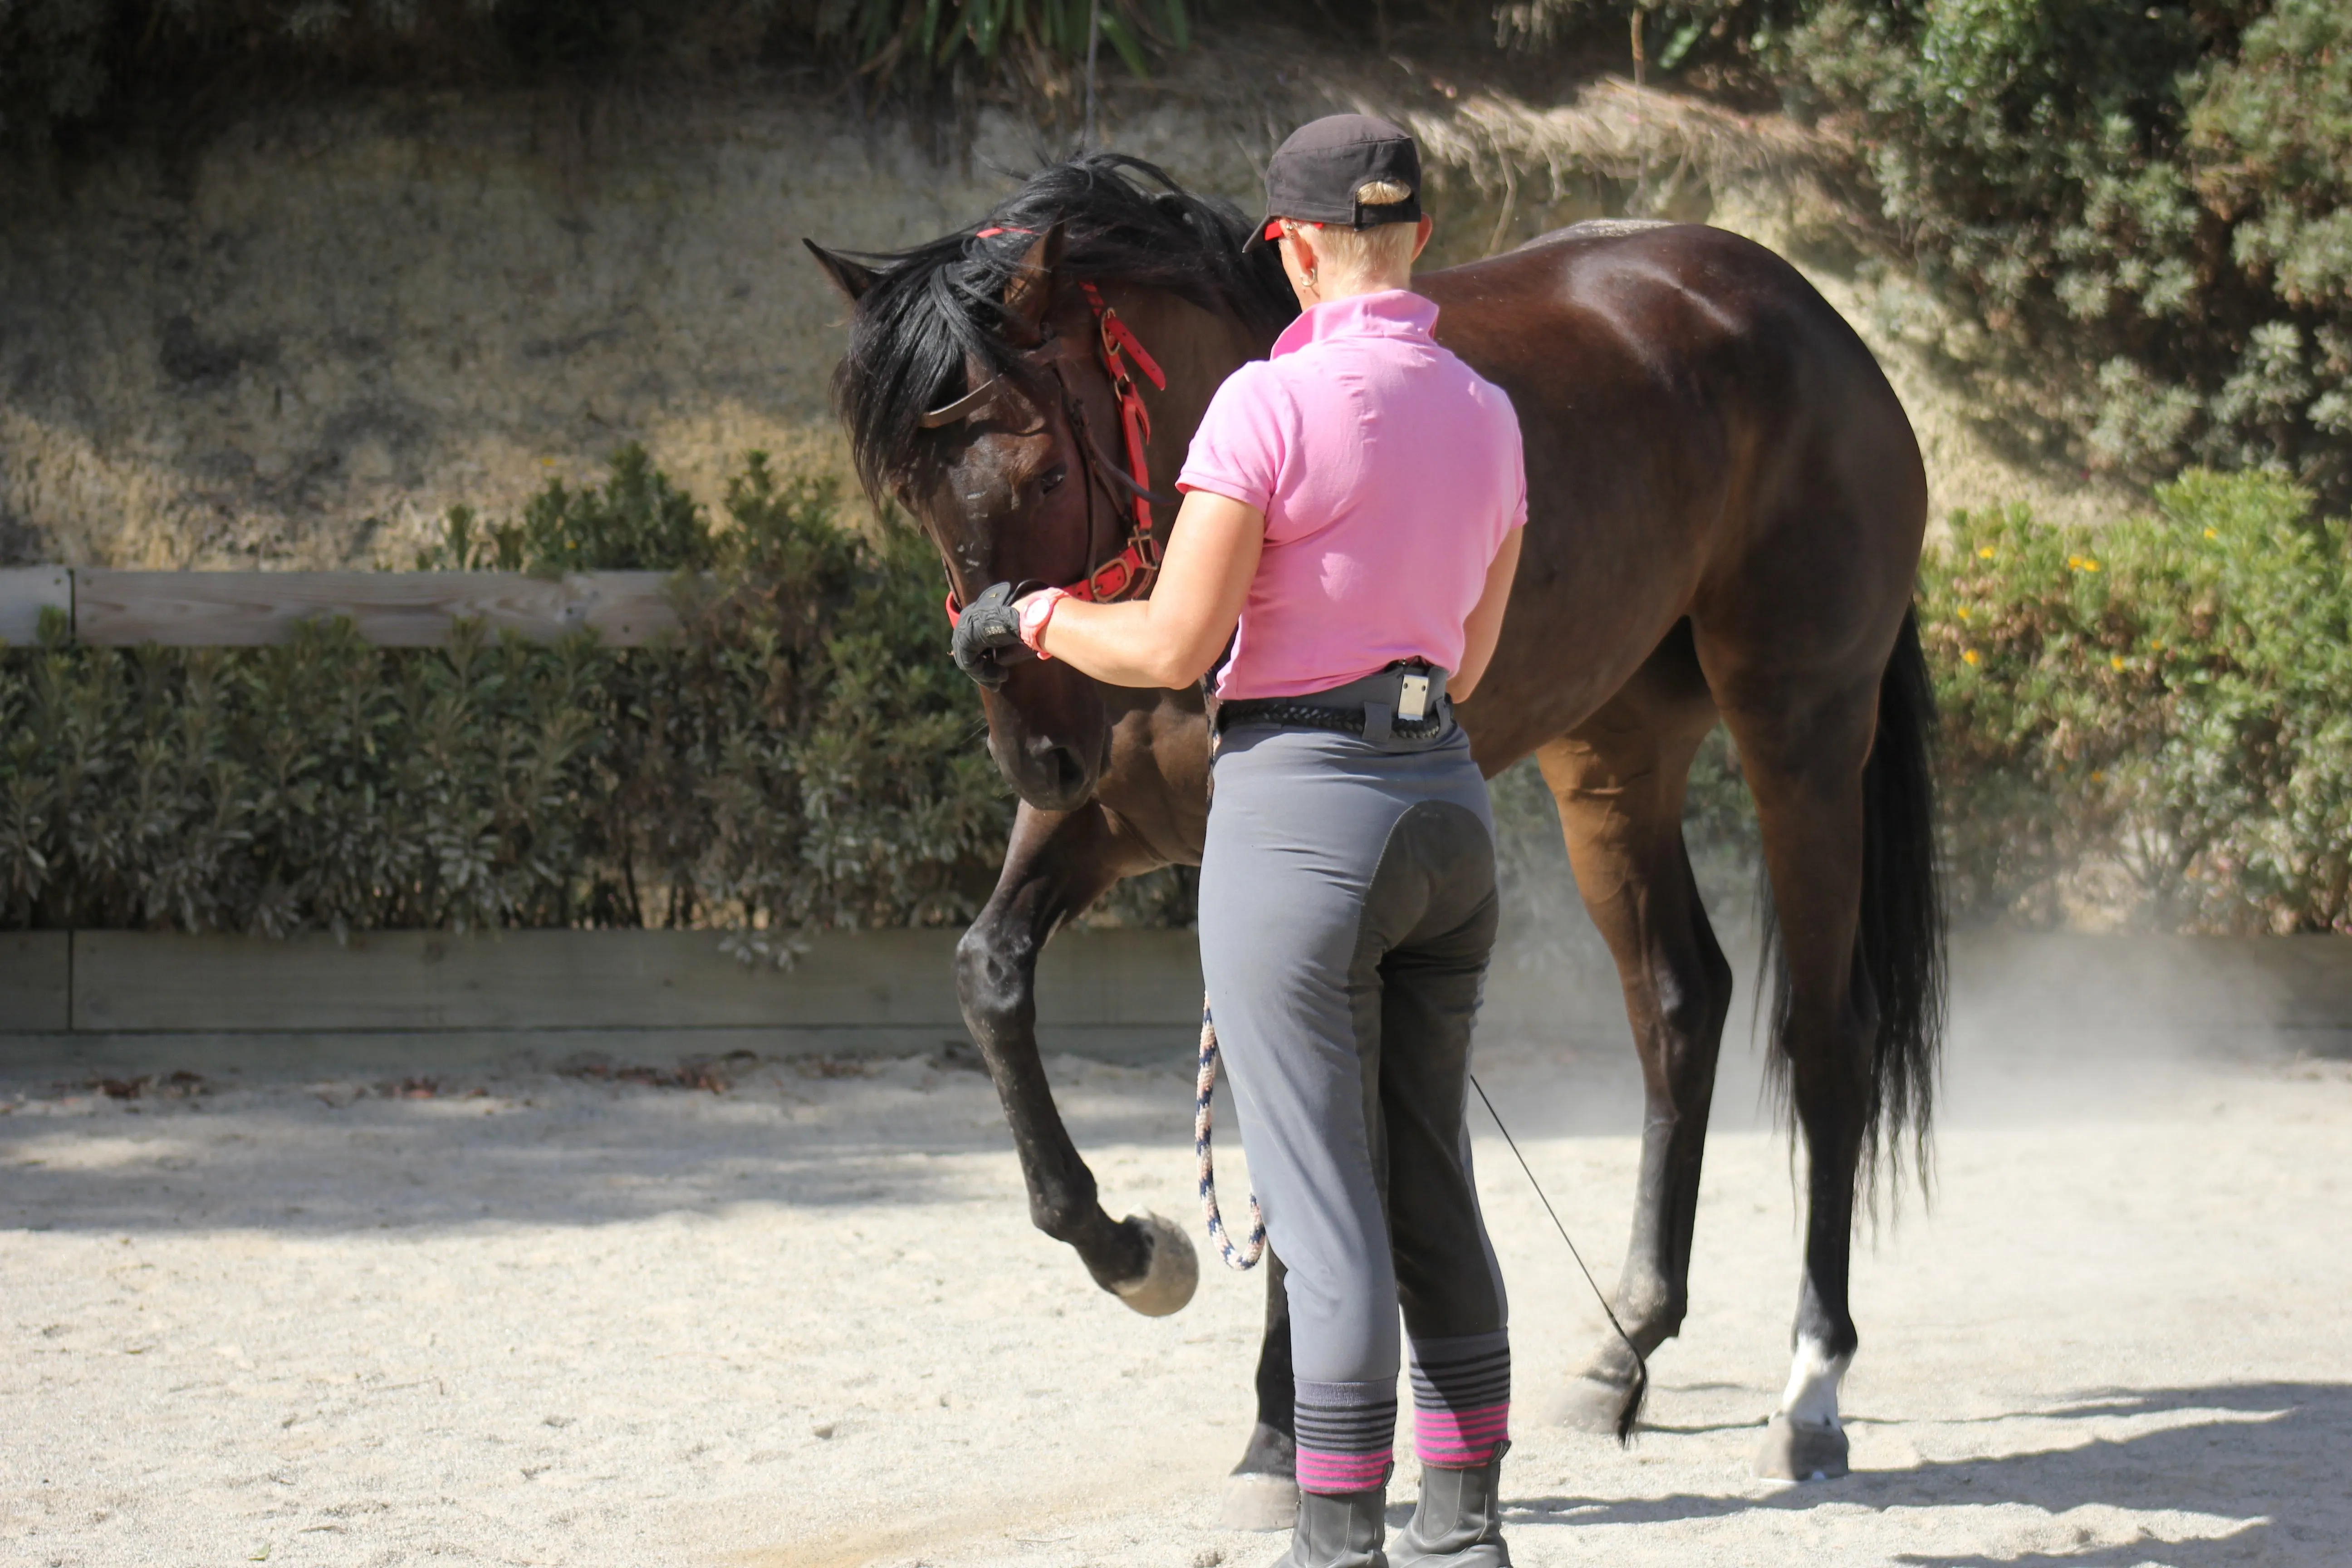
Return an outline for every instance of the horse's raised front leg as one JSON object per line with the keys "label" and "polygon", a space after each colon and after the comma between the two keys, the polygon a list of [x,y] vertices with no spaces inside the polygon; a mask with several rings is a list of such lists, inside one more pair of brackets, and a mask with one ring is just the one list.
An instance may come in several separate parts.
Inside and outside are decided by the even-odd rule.
{"label": "horse's raised front leg", "polygon": [[[1613,1310],[1644,1357],[1678,1331],[1685,1315],[1695,1215],[1719,1045],[1734,980],[1702,905],[1681,830],[1687,773],[1696,748],[1716,721],[1715,710],[1684,636],[1670,640],[1619,695],[1575,731],[1538,751],[1538,761],[1556,797],[1580,893],[1617,965],[1644,1082],[1643,1152],[1631,1241],[1617,1285]],[[1613,1332],[1546,1408],[1547,1418],[1598,1432],[1612,1432],[1637,1375],[1636,1363]]]}
{"label": "horse's raised front leg", "polygon": [[1023,1168],[1034,1225],[1075,1248],[1097,1283],[1147,1316],[1175,1312],[1189,1301],[1197,1283],[1197,1256],[1181,1229],[1154,1215],[1113,1221],[1098,1204],[1095,1178],[1071,1142],[1043,1068],[1035,1035],[1035,965],[1047,938],[1116,881],[1160,863],[1097,803],[1064,814],[1020,805],[1000,879],[992,898],[957,948],[956,974],[961,1007],[999,1094]]}

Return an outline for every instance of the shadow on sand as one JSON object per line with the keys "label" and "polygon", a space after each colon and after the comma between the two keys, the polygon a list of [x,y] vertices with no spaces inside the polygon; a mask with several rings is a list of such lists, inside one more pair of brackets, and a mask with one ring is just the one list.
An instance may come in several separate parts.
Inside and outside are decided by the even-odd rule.
{"label": "shadow on sand", "polygon": [[1888,1560],[1916,1568],[2215,1568],[2252,1563],[2336,1568],[2346,1562],[2346,1466],[2352,1458],[2352,1383],[2263,1383],[2101,1393],[2048,1414],[2057,1432],[2073,1421],[2172,1417],[2153,1430],[2022,1453],[1920,1464],[1747,1497],[1678,1495],[1627,1501],[1559,1496],[1513,1501],[1512,1518],[1582,1525],[1653,1523],[1778,1513],[1798,1515],[1826,1506],[1908,1509],[2016,1504],[2055,1515],[2084,1507],[2201,1514],[2234,1524],[2224,1534],[2171,1543],[2153,1540],[2012,1556],[1903,1553]]}

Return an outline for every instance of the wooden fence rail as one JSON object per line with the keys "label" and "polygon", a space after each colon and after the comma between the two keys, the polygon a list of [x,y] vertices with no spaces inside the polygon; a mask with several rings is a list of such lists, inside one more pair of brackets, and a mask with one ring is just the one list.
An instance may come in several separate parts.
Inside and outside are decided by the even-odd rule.
{"label": "wooden fence rail", "polygon": [[252,647],[285,642],[303,622],[338,616],[350,617],[362,641],[381,647],[441,647],[458,619],[483,620],[490,629],[547,641],[589,627],[609,647],[640,647],[679,626],[667,589],[671,574],[658,572],[597,572],[551,577],[512,573],[269,572],[149,572],[38,566],[0,570],[0,639],[19,647],[37,641],[43,610],[54,608],[67,617],[73,640],[89,646]]}

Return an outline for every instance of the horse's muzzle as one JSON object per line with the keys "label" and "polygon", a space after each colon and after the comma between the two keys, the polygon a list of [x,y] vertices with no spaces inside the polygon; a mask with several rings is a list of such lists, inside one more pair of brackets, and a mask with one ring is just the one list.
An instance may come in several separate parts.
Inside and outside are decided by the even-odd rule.
{"label": "horse's muzzle", "polygon": [[992,746],[1001,771],[1022,800],[1039,810],[1072,811],[1091,798],[1098,780],[1098,771],[1076,745],[1040,737],[1029,737],[1013,746]]}

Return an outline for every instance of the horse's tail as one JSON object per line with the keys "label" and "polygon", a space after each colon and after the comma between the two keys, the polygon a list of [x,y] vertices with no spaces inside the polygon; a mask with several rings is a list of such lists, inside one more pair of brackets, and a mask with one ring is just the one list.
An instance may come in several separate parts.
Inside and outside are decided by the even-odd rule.
{"label": "horse's tail", "polygon": [[[1881,681],[1875,740],[1864,770],[1864,858],[1857,936],[1858,956],[1878,1004],[1873,1093],[1865,1113],[1866,1180],[1874,1188],[1883,1165],[1900,1170],[1906,1141],[1923,1186],[1929,1176],[1927,1157],[1946,1014],[1946,926],[1937,854],[1933,763],[1937,713],[1914,611],[1906,613]],[[1776,1047],[1790,1012],[1789,977],[1769,898],[1764,900],[1766,963],[1776,975],[1772,1013]],[[1776,1050],[1772,1064],[1777,1075],[1787,1066]]]}

